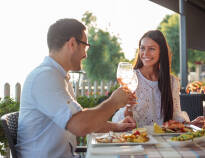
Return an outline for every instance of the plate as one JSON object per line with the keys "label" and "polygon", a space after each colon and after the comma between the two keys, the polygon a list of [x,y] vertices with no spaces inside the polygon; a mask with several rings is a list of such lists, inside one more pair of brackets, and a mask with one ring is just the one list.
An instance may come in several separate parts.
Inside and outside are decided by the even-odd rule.
{"label": "plate", "polygon": [[[127,145],[125,146],[136,145],[141,145],[139,144],[144,145],[158,144],[157,140],[150,135],[148,135],[149,139],[149,141],[141,143],[130,142],[114,143],[101,143],[96,141],[96,137],[100,137],[105,135],[107,134],[108,136],[108,133],[92,133],[91,136],[91,145],[94,146],[118,146],[125,145],[123,146]],[[121,133],[119,132],[114,134],[120,134],[125,133],[127,132],[123,132]]]}
{"label": "plate", "polygon": [[180,141],[173,141],[170,139],[168,139],[167,142],[172,145],[175,146],[180,146],[181,147],[189,145],[194,143],[194,140]]}
{"label": "plate", "polygon": [[134,146],[110,146],[104,147],[106,146],[100,147],[94,147],[90,149],[91,153],[95,155],[145,155],[144,151],[144,147],[143,149],[142,145],[138,145]]}
{"label": "plate", "polygon": [[[205,140],[205,136],[200,136],[202,137],[194,137],[193,139],[184,141],[172,141],[171,138],[169,139],[168,140],[169,143],[175,146],[185,146],[193,143],[197,143],[204,142]],[[195,130],[199,130],[200,128],[197,127]]]}
{"label": "plate", "polygon": [[201,136],[203,137],[196,137],[192,140],[182,141],[173,141],[170,139],[167,140],[171,145],[176,146],[182,146],[180,147],[184,146],[191,145],[189,144],[204,142],[205,140],[205,136]]}
{"label": "plate", "polygon": [[[179,133],[155,133],[153,127],[154,126],[145,126],[145,128],[147,128],[149,134],[153,135],[154,136],[177,136],[181,134],[185,134],[187,132]],[[195,131],[198,130],[202,130],[202,129],[194,125],[191,125],[187,124],[184,126],[192,128],[194,132]]]}
{"label": "plate", "polygon": [[205,142],[205,136],[201,136],[203,137],[195,137],[193,141],[196,143]]}
{"label": "plate", "polygon": [[185,134],[183,133],[155,133],[153,127],[154,126],[145,126],[145,128],[147,128],[149,134],[153,135],[154,136],[177,136],[181,134]]}

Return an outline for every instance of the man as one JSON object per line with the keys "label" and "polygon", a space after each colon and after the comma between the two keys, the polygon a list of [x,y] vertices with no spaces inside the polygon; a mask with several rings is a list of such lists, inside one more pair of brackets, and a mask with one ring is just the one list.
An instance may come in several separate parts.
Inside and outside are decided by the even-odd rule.
{"label": "man", "polygon": [[120,88],[113,92],[110,98],[99,105],[97,107],[83,110],[81,106],[75,101],[75,97],[69,81],[69,76],[67,76],[67,72],[71,70],[75,71],[81,69],[81,60],[87,57],[86,51],[89,46],[85,32],[85,25],[74,19],[61,19],[49,27],[47,38],[47,42],[49,50],[49,56],[45,58],[42,64],[31,72],[25,81],[22,93],[19,118],[17,144],[17,149],[18,157],[23,158],[65,158],[72,157],[72,153],[76,145],[76,136],[84,136],[89,133],[94,132],[122,131],[135,128],[135,123],[131,118],[127,118],[123,121],[119,123],[112,123],[107,121],[116,110],[128,104],[135,104],[134,97],[126,88]]}

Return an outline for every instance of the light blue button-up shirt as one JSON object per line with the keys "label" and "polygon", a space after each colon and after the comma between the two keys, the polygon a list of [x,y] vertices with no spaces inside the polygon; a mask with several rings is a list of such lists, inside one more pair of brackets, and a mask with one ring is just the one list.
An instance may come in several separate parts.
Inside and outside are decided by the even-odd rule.
{"label": "light blue button-up shirt", "polygon": [[82,110],[82,108],[75,100],[72,96],[71,87],[66,79],[66,71],[54,60],[50,57],[45,57],[43,63],[29,74],[24,84],[21,98],[19,120],[18,124],[18,128],[17,145],[16,145],[18,156],[20,158],[66,158],[71,157],[71,151],[69,143],[75,145],[72,134],[66,130],[66,124],[73,114]]}

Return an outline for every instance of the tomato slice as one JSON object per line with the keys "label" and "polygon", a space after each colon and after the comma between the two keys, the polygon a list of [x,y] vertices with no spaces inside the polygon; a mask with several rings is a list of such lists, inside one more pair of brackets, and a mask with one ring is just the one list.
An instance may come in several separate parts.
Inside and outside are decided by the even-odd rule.
{"label": "tomato slice", "polygon": [[135,135],[140,135],[140,132],[139,131],[135,131],[133,134],[133,135],[137,136]]}

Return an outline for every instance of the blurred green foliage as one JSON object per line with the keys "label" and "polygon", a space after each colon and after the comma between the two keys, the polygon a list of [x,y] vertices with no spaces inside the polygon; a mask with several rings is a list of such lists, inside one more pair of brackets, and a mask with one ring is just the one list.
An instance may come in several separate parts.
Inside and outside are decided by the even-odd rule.
{"label": "blurred green foliage", "polygon": [[118,43],[119,37],[113,35],[107,31],[97,28],[96,22],[97,18],[91,13],[87,11],[87,12],[84,13],[82,20],[85,24],[87,26],[88,34],[88,40],[91,45],[87,53],[88,55],[86,60],[83,60],[83,68],[86,72],[87,77],[92,81],[97,80],[98,80],[111,81],[109,80],[115,81],[116,79],[116,74],[118,63],[121,61],[127,61],[124,56],[124,52],[123,54],[119,41]]}
{"label": "blurred green foliage", "polygon": [[[159,25],[157,29],[158,29],[163,32],[168,43],[171,49],[172,55],[172,72],[177,75],[179,73],[180,65],[180,58],[179,53],[180,55],[179,44],[179,15],[177,14],[173,14],[171,15],[166,15]],[[194,69],[196,65],[196,63],[200,62],[201,63],[205,63],[205,52],[203,51],[189,49],[187,50],[188,68],[190,69]]]}
{"label": "blurred green foliage", "polygon": [[119,87],[118,83],[117,85],[111,87],[109,93],[108,91],[108,95],[104,95],[102,96],[98,95],[97,97],[93,96],[81,96],[77,97],[77,102],[84,108],[90,108],[94,107],[102,102],[108,98],[109,98],[109,97],[112,93],[112,92],[118,88]]}

